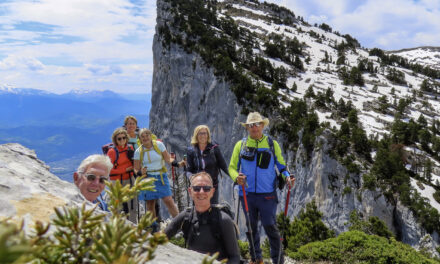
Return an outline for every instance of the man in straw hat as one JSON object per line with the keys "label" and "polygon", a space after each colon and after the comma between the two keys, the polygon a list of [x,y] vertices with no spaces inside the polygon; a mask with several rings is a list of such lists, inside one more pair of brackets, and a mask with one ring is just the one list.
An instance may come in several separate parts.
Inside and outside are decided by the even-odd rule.
{"label": "man in straw hat", "polygon": [[[275,165],[290,186],[294,184],[294,179],[287,170],[285,162],[279,144],[274,140],[263,134],[263,129],[269,125],[269,120],[263,117],[257,112],[252,112],[248,115],[246,123],[240,123],[245,127],[248,132],[248,136],[237,142],[234,148],[229,166],[229,173],[233,181],[240,185],[245,185],[245,190],[247,198],[250,224],[252,229],[255,256],[251,253],[252,263],[263,263],[260,245],[260,235],[258,229],[258,220],[261,219],[262,225],[269,240],[271,256],[273,263],[283,263],[283,253],[281,249],[281,244],[279,231],[276,224],[276,211],[278,200],[276,191],[277,179]],[[244,206],[242,188],[239,192],[242,205]]]}

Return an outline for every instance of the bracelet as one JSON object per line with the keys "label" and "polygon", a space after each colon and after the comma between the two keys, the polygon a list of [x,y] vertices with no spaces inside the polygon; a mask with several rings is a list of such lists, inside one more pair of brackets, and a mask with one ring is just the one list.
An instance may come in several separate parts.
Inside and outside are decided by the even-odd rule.
{"label": "bracelet", "polygon": [[170,164],[174,167],[178,167],[178,163],[177,160],[172,160],[174,161]]}

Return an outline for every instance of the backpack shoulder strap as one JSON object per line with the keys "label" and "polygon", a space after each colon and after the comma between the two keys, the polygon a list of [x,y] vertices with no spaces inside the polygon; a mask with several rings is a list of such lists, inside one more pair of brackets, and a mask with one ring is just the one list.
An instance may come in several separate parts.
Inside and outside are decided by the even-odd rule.
{"label": "backpack shoulder strap", "polygon": [[[215,238],[223,242],[220,244],[224,245],[223,241],[222,220],[222,212],[226,213],[231,219],[234,219],[233,213],[230,208],[229,205],[225,204],[213,204],[211,207],[212,209],[210,217],[211,224],[210,224],[212,232]],[[235,223],[233,221],[234,225],[234,230],[236,238],[238,239],[238,229]]]}
{"label": "backpack shoulder strap", "polygon": [[275,163],[277,162],[277,158],[275,152],[273,139],[269,136],[267,134],[268,143],[271,151],[274,157]]}
{"label": "backpack shoulder strap", "polygon": [[165,165],[165,162],[162,154],[158,146],[157,140],[152,139],[153,148],[161,158],[161,164],[162,166],[161,171],[162,173],[167,172]]}
{"label": "backpack shoulder strap", "polygon": [[[216,206],[212,206],[209,218],[209,224],[213,235],[218,241],[222,241],[223,242],[222,236],[221,225],[221,210],[220,208]],[[222,243],[221,243],[222,245],[224,244]]]}
{"label": "backpack shoulder strap", "polygon": [[246,146],[247,142],[247,137],[245,137],[242,139],[241,146],[239,156],[239,160],[237,165],[237,169],[240,173],[241,167],[240,169],[241,165],[241,157],[243,149]]}
{"label": "backpack shoulder strap", "polygon": [[183,220],[181,228],[185,242],[185,247],[188,248],[188,244],[190,239],[191,238],[193,229],[191,228],[191,224],[193,217],[193,208],[188,207],[185,209],[185,213],[184,220]]}
{"label": "backpack shoulder strap", "polygon": [[116,156],[114,161],[113,164],[116,169],[118,165],[117,162],[119,158],[119,152],[116,146],[113,147],[113,148],[115,152]]}
{"label": "backpack shoulder strap", "polygon": [[144,149],[143,145],[140,145],[139,149],[140,153],[140,156],[141,168],[143,164],[144,153]]}

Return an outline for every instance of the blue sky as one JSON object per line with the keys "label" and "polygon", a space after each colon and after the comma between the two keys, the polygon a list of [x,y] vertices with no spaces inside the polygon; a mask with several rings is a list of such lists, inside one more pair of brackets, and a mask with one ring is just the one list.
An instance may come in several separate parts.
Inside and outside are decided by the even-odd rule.
{"label": "blue sky", "polygon": [[[155,30],[156,0],[26,0],[0,0],[0,86],[41,89],[52,92],[61,93],[74,89],[101,90],[107,89],[123,93],[145,93],[150,91],[153,70],[152,43]],[[440,0],[423,0],[419,1],[407,0],[334,0],[330,1],[318,0],[269,0],[287,7],[310,23],[327,23],[334,29],[344,34],[348,33],[359,40],[362,46],[370,48],[377,47],[389,50],[429,45],[440,46]]]}

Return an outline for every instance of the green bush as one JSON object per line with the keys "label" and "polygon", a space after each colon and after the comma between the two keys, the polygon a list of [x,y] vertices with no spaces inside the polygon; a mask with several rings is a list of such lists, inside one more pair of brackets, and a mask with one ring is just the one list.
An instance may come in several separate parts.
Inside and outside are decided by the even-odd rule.
{"label": "green bush", "polygon": [[334,231],[329,229],[322,221],[322,213],[317,210],[317,206],[313,200],[311,203],[307,204],[305,209],[301,210],[299,216],[294,219],[291,223],[283,214],[279,214],[277,218],[277,222],[281,233],[285,235],[287,242],[287,251],[295,252],[299,247],[311,242],[323,240],[334,236]]}
{"label": "green bush", "polygon": [[355,230],[342,233],[338,237],[316,242],[310,243],[301,247],[295,252],[289,252],[288,256],[296,260],[317,261],[330,261],[334,263],[348,264],[355,263],[382,264],[394,263],[405,264],[436,264],[440,263],[439,261],[426,257],[408,245],[397,241],[393,238],[389,239],[374,235],[368,235],[363,232]]}
{"label": "green bush", "polygon": [[249,243],[245,241],[239,240],[238,239],[238,244],[240,252],[241,258],[245,259],[249,259],[251,258],[249,250]]}
{"label": "green bush", "polygon": [[440,191],[438,190],[433,194],[433,198],[439,203],[440,203]]}
{"label": "green bush", "polygon": [[384,222],[377,217],[373,216],[368,218],[368,221],[363,220],[358,212],[354,210],[350,213],[349,228],[350,231],[355,231],[353,230],[361,231],[369,235],[374,235],[383,236],[381,237],[389,238],[393,237],[393,233],[389,230]]}

